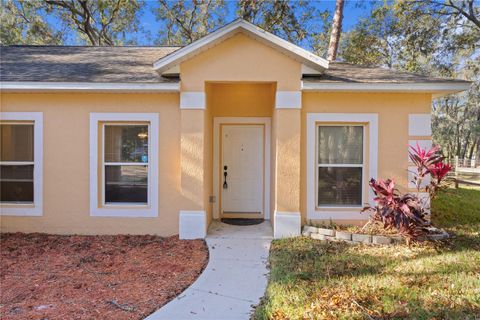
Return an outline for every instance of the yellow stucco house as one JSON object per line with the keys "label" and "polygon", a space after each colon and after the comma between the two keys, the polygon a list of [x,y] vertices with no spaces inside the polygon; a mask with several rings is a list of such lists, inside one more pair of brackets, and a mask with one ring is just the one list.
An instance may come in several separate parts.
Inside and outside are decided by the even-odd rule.
{"label": "yellow stucco house", "polygon": [[417,142],[426,147],[431,144],[430,110],[432,97],[467,90],[469,82],[431,78],[378,68],[370,68],[328,61],[242,20],[237,20],[184,47],[80,47],[14,46],[1,48],[1,232],[41,232],[65,234],[157,234],[166,236],[178,233],[185,239],[204,237],[210,221],[224,217],[268,218],[273,225],[275,237],[298,235],[302,224],[309,220],[331,220],[341,223],[357,223],[368,218],[360,213],[361,207],[373,199],[367,183],[371,177],[394,177],[402,189],[408,189],[408,145]]}

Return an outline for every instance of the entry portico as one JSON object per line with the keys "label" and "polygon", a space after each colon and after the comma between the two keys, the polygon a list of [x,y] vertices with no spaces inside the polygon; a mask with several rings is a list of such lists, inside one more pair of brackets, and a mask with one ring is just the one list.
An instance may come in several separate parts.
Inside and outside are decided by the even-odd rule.
{"label": "entry portico", "polygon": [[[216,45],[204,44],[209,47],[208,53],[196,44],[190,51],[188,46],[182,49],[189,58],[183,61],[182,54],[178,58],[181,62],[175,67],[181,78],[180,98],[182,138],[181,143],[182,194],[189,205],[180,211],[180,236],[186,238],[204,236],[211,219],[227,216],[254,216],[268,219],[272,218],[276,236],[300,233],[300,144],[302,67],[306,67],[305,63],[316,67],[320,73],[328,63],[321,58],[308,59],[299,54],[287,56],[278,49],[287,50],[284,43],[276,44],[254,26],[242,20],[211,35],[210,41]],[[248,209],[246,198],[238,199],[246,208],[224,208],[226,201],[232,201],[228,188],[223,188],[226,172],[227,180],[238,175],[244,180],[248,178],[248,169],[243,166],[244,172],[233,172],[225,161],[226,151],[235,153],[234,146],[226,146],[224,132],[234,130],[237,137],[248,135],[252,128],[248,129],[244,126],[257,125],[262,135],[255,137],[263,145],[260,149],[263,154],[259,173],[251,183],[243,188],[260,197],[262,211]],[[238,198],[239,190],[232,190]],[[256,184],[260,190],[251,190]]]}

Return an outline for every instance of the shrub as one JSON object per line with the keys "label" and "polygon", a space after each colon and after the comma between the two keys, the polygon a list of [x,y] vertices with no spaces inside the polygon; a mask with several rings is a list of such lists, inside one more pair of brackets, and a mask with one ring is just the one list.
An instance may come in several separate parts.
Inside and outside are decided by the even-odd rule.
{"label": "shrub", "polygon": [[[402,194],[395,186],[394,180],[390,179],[385,180],[380,179],[376,180],[372,178],[369,183],[375,195],[375,206],[369,205],[363,208],[362,212],[368,212],[372,215],[368,224],[380,221],[385,229],[389,229],[394,228],[405,238],[408,243],[422,239],[430,225],[428,217],[429,213],[429,208],[426,202],[419,198],[417,194],[408,193]],[[451,168],[450,165],[443,163],[444,158],[438,147],[434,147],[429,150],[423,149],[417,143],[416,147],[410,146],[409,154],[411,161],[415,164],[416,168],[412,182],[414,183],[418,192],[422,190],[422,183],[429,175],[431,176],[430,183],[425,187],[425,191],[429,193],[431,199],[433,199],[440,188],[442,188],[442,181]]]}

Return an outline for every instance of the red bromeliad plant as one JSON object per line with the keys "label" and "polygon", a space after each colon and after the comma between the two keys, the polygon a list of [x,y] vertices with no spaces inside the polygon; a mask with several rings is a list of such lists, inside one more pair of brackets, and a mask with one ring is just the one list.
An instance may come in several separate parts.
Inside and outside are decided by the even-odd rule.
{"label": "red bromeliad plant", "polygon": [[[395,228],[409,243],[413,240],[419,240],[426,232],[431,223],[428,219],[429,209],[425,203],[415,194],[408,193],[402,194],[395,186],[395,182],[389,178],[385,181],[380,179],[376,180],[372,178],[369,183],[375,195],[375,206],[365,206],[361,212],[371,212],[371,219],[369,223],[374,222],[381,222],[385,229],[390,229]],[[422,149],[417,143],[417,147],[412,147],[409,153],[411,161],[415,164],[416,168],[413,181],[417,187],[417,191],[420,192],[422,183],[427,176],[431,176],[430,182],[425,188],[432,199],[441,187],[441,183],[445,176],[450,171],[451,167],[443,162],[444,158],[441,154],[439,147],[434,147],[429,150]]]}
{"label": "red bromeliad plant", "polygon": [[412,240],[417,239],[425,233],[424,228],[428,227],[430,224],[427,218],[427,213],[421,201],[416,195],[407,193],[403,195],[395,187],[395,182],[389,179],[385,181],[380,179],[376,180],[372,178],[369,183],[370,186],[374,192],[375,196],[374,200],[376,204],[372,207],[367,205],[362,211],[371,213],[371,220],[381,222],[385,229],[390,229],[395,228],[402,236],[406,238],[408,243]]}
{"label": "red bromeliad plant", "polygon": [[432,147],[430,150],[422,149],[417,142],[416,147],[410,146],[409,157],[412,162],[416,167],[416,172],[414,172],[414,177],[412,182],[414,183],[418,192],[420,192],[422,188],[422,183],[430,174],[430,183],[425,186],[425,191],[429,193],[431,200],[435,197],[438,191],[442,187],[441,183],[451,169],[450,165],[444,162],[444,158],[440,151],[440,147],[436,146]]}
{"label": "red bromeliad plant", "polygon": [[429,185],[426,186],[426,190],[429,192],[431,200],[432,199],[437,195],[439,189],[443,188],[442,184],[441,184],[443,180],[446,176],[451,170],[451,165],[443,162],[444,161],[441,161],[433,165],[429,168],[429,172],[431,176],[432,179]]}

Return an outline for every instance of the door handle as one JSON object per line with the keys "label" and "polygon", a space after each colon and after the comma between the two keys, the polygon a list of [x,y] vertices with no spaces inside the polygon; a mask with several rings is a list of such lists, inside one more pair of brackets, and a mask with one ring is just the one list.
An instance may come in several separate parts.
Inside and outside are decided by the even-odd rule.
{"label": "door handle", "polygon": [[228,187],[227,178],[228,174],[227,171],[228,167],[226,166],[224,166],[224,172],[223,174],[224,176],[223,189],[227,189]]}

